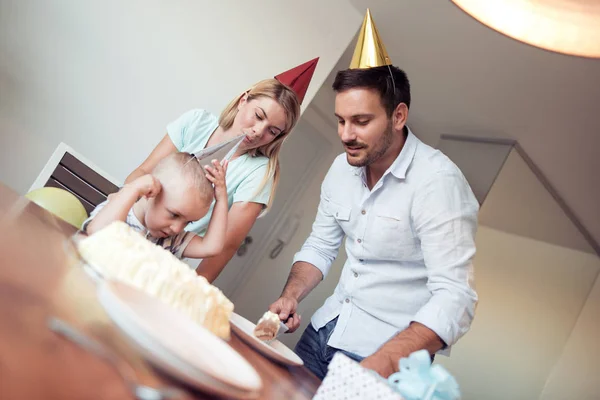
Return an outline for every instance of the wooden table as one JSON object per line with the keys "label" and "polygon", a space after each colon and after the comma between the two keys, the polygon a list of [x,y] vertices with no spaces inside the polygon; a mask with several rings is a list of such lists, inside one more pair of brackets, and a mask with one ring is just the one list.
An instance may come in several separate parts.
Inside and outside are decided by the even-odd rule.
{"label": "wooden table", "polygon": [[[0,184],[0,400],[74,399],[129,399],[133,398],[112,366],[63,339],[47,329],[48,316],[60,317],[106,344],[133,365],[142,383],[152,385],[178,385],[154,370],[143,360],[125,336],[121,334],[108,318],[96,298],[94,283],[65,248],[65,238],[75,232],[74,228]],[[264,384],[259,399],[311,399],[321,382],[304,367],[284,367],[269,361],[233,335],[229,344],[251,363],[261,376]],[[185,387],[187,399],[206,399],[212,397]]]}

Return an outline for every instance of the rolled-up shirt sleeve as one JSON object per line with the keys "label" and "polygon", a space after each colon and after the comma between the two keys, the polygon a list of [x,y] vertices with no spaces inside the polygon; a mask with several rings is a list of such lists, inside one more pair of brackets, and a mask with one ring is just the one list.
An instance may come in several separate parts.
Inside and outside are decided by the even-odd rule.
{"label": "rolled-up shirt sleeve", "polygon": [[476,251],[475,238],[479,205],[462,174],[450,172],[438,173],[433,179],[420,186],[416,193],[411,212],[414,226],[420,242],[428,277],[427,286],[432,295],[428,302],[417,312],[413,320],[426,326],[435,332],[448,346],[452,345],[469,330],[478,300],[474,285],[474,273],[472,261]]}
{"label": "rolled-up shirt sleeve", "polygon": [[332,177],[332,170],[330,170],[323,183],[321,189],[320,201],[315,220],[312,227],[312,232],[303,245],[300,251],[294,255],[293,263],[300,261],[308,262],[318,268],[322,273],[324,278],[326,277],[334,260],[338,254],[340,246],[345,235],[343,230],[337,221],[330,212],[331,208],[328,194],[328,183]]}

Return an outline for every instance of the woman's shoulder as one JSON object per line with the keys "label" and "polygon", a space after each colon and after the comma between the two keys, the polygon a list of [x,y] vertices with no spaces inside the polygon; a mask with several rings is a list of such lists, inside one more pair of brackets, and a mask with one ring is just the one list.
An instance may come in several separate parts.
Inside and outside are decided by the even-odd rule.
{"label": "woman's shoulder", "polygon": [[208,138],[218,126],[218,119],[215,115],[208,111],[203,109],[191,109],[182,114],[174,121],[167,125],[167,133],[179,151],[197,152],[204,147]]}
{"label": "woman's shoulder", "polygon": [[218,125],[218,117],[206,109],[197,108],[186,111],[180,118],[186,121],[188,125],[211,125],[215,124]]}

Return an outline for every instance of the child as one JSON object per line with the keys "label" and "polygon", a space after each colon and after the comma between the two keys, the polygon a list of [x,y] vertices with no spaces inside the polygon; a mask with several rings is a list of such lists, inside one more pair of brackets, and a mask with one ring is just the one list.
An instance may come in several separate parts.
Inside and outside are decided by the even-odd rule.
{"label": "child", "polygon": [[[86,232],[92,234],[116,220],[123,221],[136,230],[145,235],[147,239],[166,249],[179,258],[203,258],[217,255],[223,250],[227,226],[228,202],[225,178],[227,162],[222,165],[216,160],[212,160],[212,167],[207,166],[205,171],[196,158],[188,153],[178,152],[169,155],[159,162],[150,174],[141,176],[125,186],[108,200],[98,205],[84,223],[82,229]],[[204,238],[193,233],[184,231],[186,224],[201,219],[208,211],[214,197],[215,204],[210,222]]]}

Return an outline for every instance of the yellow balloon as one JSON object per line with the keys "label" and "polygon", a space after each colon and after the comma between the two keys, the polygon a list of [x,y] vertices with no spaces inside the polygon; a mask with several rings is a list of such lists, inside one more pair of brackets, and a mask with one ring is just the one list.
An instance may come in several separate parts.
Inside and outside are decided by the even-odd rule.
{"label": "yellow balloon", "polygon": [[65,190],[52,187],[43,187],[29,192],[25,197],[32,201],[41,207],[64,220],[79,229],[88,216],[86,210],[76,196]]}

